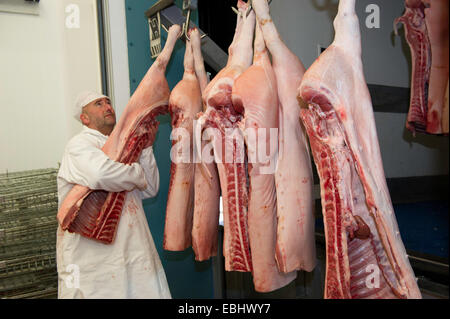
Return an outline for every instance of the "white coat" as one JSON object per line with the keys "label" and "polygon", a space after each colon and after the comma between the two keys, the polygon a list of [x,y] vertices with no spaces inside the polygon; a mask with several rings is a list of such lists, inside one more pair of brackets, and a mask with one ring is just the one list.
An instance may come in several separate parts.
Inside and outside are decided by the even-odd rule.
{"label": "white coat", "polygon": [[142,199],[153,197],[157,194],[159,187],[159,174],[152,147],[143,150],[138,164],[126,165],[111,160],[101,149],[108,137],[95,130],[84,126],[80,134],[73,137],[67,144],[57,178],[58,188],[58,200],[60,205],[71,188],[76,184],[86,186],[92,189],[101,189],[111,192],[128,191],[114,242],[108,245],[84,237],[78,234],[62,230],[59,225],[57,232],[57,244],[58,298],[110,298],[114,299],[131,298],[171,298],[164,270],[150,232],[142,204]]}

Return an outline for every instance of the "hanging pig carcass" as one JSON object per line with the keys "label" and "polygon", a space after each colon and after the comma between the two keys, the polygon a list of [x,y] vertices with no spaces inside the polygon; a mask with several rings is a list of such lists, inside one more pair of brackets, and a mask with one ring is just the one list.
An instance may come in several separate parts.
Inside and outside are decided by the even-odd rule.
{"label": "hanging pig carcass", "polygon": [[250,252],[247,217],[248,195],[244,143],[239,128],[243,116],[235,110],[232,101],[232,89],[236,79],[252,64],[253,51],[252,47],[255,23],[255,15],[253,11],[247,15],[248,6],[244,1],[238,0],[239,12],[235,34],[233,41],[229,48],[229,58],[227,64],[206,87],[202,97],[207,108],[205,112],[199,118],[199,125],[215,129],[217,133],[213,138],[215,160],[218,168],[223,203],[224,235],[223,253],[225,257],[225,270],[230,271],[239,271],[248,272],[252,270],[252,264]]}
{"label": "hanging pig carcass", "polygon": [[172,132],[171,137],[173,140],[171,152],[171,171],[166,211],[166,215],[163,246],[164,250],[175,251],[181,251],[191,246],[192,242],[191,232],[193,224],[194,200],[195,165],[194,160],[194,145],[192,141],[194,122],[195,116],[201,111],[202,105],[201,94],[199,82],[195,73],[193,52],[190,41],[186,41],[186,47],[184,61],[184,74],[182,79],[171,92],[169,102],[169,110],[172,120]]}
{"label": "hanging pig carcass", "polygon": [[448,24],[449,14],[449,0],[405,0],[405,13],[394,21],[394,29],[397,34],[397,23],[404,23],[405,36],[411,52],[412,62],[410,105],[406,126],[412,133],[419,132],[433,134],[449,134],[449,128],[449,28]]}
{"label": "hanging pig carcass", "polygon": [[[202,156],[198,156],[201,160],[200,163],[196,163],[195,174],[194,199],[194,211],[192,233],[192,247],[197,261],[203,261],[217,255],[218,243],[218,237],[220,210],[220,186],[216,163],[212,160],[209,161]],[[201,51],[201,41],[198,29],[193,29],[190,34],[194,59],[195,71],[200,85],[202,94],[209,82],[205,69],[203,58]],[[213,148],[210,139],[199,136],[197,138],[201,139],[200,150],[196,150],[194,154],[206,152],[212,158]],[[203,103],[203,111],[206,111],[206,107]]]}
{"label": "hanging pig carcass", "polygon": [[301,61],[283,42],[270,15],[268,4],[266,0],[253,0],[252,4],[260,24],[266,45],[272,56],[273,70],[276,77],[277,92],[279,99],[279,141],[277,165],[275,175],[277,198],[277,233],[276,258],[280,271],[287,273],[296,270],[312,271],[316,264],[316,255],[314,225],[315,221],[314,210],[313,180],[310,154],[307,139],[300,122],[300,111],[297,100],[297,91],[304,73],[305,69]]}
{"label": "hanging pig carcass", "polygon": [[278,149],[278,97],[275,76],[259,25],[257,23],[254,50],[253,65],[237,78],[232,93],[233,107],[244,115],[242,124],[247,146],[249,185],[248,223],[250,244],[253,269],[252,273],[255,290],[259,292],[269,292],[285,286],[296,278],[297,272],[284,273],[279,270],[276,260],[277,226],[277,196],[275,180],[275,162]]}
{"label": "hanging pig carcass", "polygon": [[335,33],[334,41],[306,72],[299,89],[299,95],[302,106],[301,117],[307,129],[315,163],[319,173],[321,190],[321,198],[326,241],[326,269],[325,298],[422,298],[400,236],[384,173],[375,124],[371,100],[364,76],[361,58],[361,42],[358,18],[355,13],[355,0],[340,0],[338,13],[334,21]]}

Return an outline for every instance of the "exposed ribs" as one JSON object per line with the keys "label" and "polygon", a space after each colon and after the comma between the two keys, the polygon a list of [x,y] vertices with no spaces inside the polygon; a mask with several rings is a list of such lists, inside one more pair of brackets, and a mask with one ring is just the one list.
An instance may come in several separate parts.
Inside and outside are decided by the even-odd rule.
{"label": "exposed ribs", "polygon": [[[206,113],[207,117],[204,117],[205,122],[205,126],[218,129],[221,134],[214,139],[214,153],[223,155],[217,162],[223,201],[224,235],[223,253],[225,257],[225,269],[228,271],[237,271],[248,272],[252,270],[252,266],[248,230],[248,218],[247,214],[248,198],[246,167],[244,156],[244,147],[243,138],[237,139],[231,139],[226,137],[226,129],[237,129],[239,123],[242,119],[242,116],[231,115],[229,106],[222,109],[211,109]],[[230,162],[225,162],[225,153],[232,154],[232,158]],[[235,123],[227,119],[231,118],[235,119]]]}

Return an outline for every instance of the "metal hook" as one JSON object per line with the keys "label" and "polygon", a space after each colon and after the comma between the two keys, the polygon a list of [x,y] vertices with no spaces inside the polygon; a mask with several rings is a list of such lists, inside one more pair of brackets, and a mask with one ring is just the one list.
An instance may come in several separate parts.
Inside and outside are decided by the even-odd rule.
{"label": "metal hook", "polygon": [[[164,24],[161,24],[162,28],[168,33],[169,31]],[[200,38],[202,39],[207,36],[207,34],[203,34]],[[182,36],[184,33],[184,29],[182,31]],[[184,28],[184,24],[183,23],[183,28]],[[189,37],[188,40],[190,41]]]}
{"label": "metal hook", "polygon": [[182,29],[182,33],[186,39],[186,40],[190,41],[190,39],[188,35],[189,26],[190,20],[191,9],[188,9],[185,22],[183,24]]}
{"label": "metal hook", "polygon": [[[191,13],[191,9],[188,9],[186,17],[186,21],[183,24],[182,29],[182,33],[187,41],[190,41],[190,38],[188,34],[189,32],[190,17]],[[206,34],[204,34],[199,38],[202,39],[208,35]]]}
{"label": "metal hook", "polygon": [[248,0],[248,6],[247,10],[245,14],[245,15],[247,18],[253,8],[252,7],[252,0]]}
{"label": "metal hook", "polygon": [[237,10],[239,9],[236,9],[236,8],[232,6],[231,9],[236,13],[234,14],[240,15],[242,14]]}
{"label": "metal hook", "polygon": [[165,26],[164,24],[161,24],[162,28],[168,33],[169,31]]}

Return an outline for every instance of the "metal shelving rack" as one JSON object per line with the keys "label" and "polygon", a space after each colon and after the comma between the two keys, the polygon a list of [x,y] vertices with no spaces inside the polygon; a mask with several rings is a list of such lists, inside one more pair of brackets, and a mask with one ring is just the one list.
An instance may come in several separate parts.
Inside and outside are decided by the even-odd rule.
{"label": "metal shelving rack", "polygon": [[56,298],[57,292],[56,251],[57,207],[57,186],[56,181],[57,169],[41,169],[22,172],[0,174],[0,298]]}

